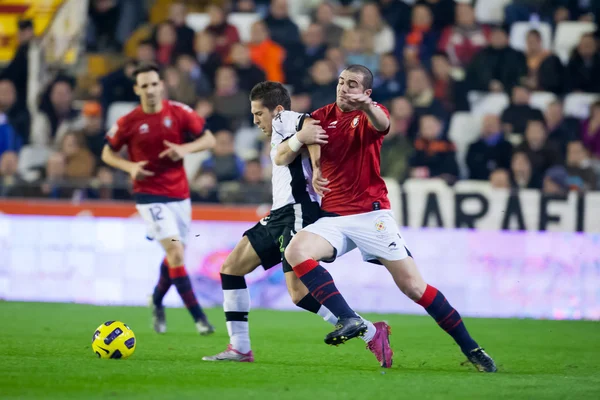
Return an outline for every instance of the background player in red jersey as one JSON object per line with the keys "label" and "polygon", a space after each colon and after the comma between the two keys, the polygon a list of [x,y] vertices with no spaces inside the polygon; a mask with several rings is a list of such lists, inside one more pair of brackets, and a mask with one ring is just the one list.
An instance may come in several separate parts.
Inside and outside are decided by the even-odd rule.
{"label": "background player in red jersey", "polygon": [[[380,151],[383,138],[389,131],[389,114],[386,108],[374,102],[370,98],[373,76],[369,69],[360,65],[351,65],[341,73],[338,80],[336,102],[319,109],[312,113],[313,118],[320,121],[328,136],[328,143],[322,146],[321,158],[313,179],[317,191],[323,193],[322,206],[325,216],[295,235],[285,252],[285,256],[292,266],[294,271],[317,300],[339,317],[337,329],[326,336],[325,341],[329,344],[338,344],[364,333],[365,326],[338,291],[331,276],[317,261],[340,256],[357,247],[361,252],[364,260],[385,266],[402,292],[423,307],[447,333],[451,335],[471,362],[481,371],[496,372],[496,367],[493,360],[470,336],[458,312],[451,306],[442,293],[424,281],[406,245],[390,208],[386,186],[380,174]],[[391,351],[384,354],[385,358],[380,360],[383,367],[391,367]],[[288,144],[282,143],[281,153],[293,151]]]}
{"label": "background player in red jersey", "polygon": [[[183,165],[183,158],[187,154],[213,148],[215,141],[213,135],[205,126],[205,121],[186,105],[164,99],[164,90],[158,67],[151,64],[138,66],[133,75],[135,80],[134,91],[140,98],[141,105],[117,121],[107,134],[107,144],[102,151],[102,160],[109,165],[127,172],[132,178],[137,210],[147,224],[148,238],[158,240],[167,254],[160,268],[160,277],[152,297],[154,325],[155,332],[162,333],[166,331],[165,313],[162,301],[170,286],[174,285],[194,320],[200,334],[210,334],[215,330],[208,321],[197,300],[184,265],[184,245],[191,220],[191,207],[188,181]],[[128,160],[118,155],[123,146],[127,146]]]}

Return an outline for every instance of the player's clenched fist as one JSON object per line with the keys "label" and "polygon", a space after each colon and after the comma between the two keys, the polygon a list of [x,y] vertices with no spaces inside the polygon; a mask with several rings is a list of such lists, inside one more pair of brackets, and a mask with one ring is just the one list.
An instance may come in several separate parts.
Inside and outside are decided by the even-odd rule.
{"label": "player's clenched fist", "polygon": [[129,172],[130,175],[133,180],[142,180],[146,177],[155,175],[154,174],[154,173],[145,169],[144,170],[144,166],[148,164],[148,161],[141,161],[133,164]]}
{"label": "player's clenched fist", "polygon": [[320,125],[320,121],[310,119],[304,122],[302,129],[297,133],[298,140],[302,143],[307,145],[316,144],[322,145],[327,143],[328,136],[325,131]]}
{"label": "player's clenched fist", "polygon": [[353,108],[358,109],[364,111],[368,109],[372,102],[371,97],[365,94],[353,94],[347,93],[345,94],[341,94],[340,96],[343,100],[345,102]]}
{"label": "player's clenched fist", "polygon": [[313,176],[312,181],[313,187],[315,191],[319,196],[324,197],[326,193],[332,190],[326,187],[330,182],[322,176],[321,170],[317,168],[313,170]]}

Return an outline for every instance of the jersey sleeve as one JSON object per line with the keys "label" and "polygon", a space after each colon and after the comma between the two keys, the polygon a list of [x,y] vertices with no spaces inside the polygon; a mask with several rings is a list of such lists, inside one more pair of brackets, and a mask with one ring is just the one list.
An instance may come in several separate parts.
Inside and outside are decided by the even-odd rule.
{"label": "jersey sleeve", "polygon": [[[388,124],[387,130],[381,131],[376,130],[374,126],[373,127],[369,121],[367,124],[367,129],[371,132],[375,134],[382,135],[384,136],[388,134],[390,129],[390,124]],[[373,102],[372,101],[372,105],[380,109],[385,113],[388,118],[389,121],[390,118],[390,114],[387,108],[379,103]]]}
{"label": "jersey sleeve", "polygon": [[307,115],[305,114],[288,111],[283,111],[274,118],[272,124],[271,146],[276,146],[293,136],[301,127],[304,120]]}
{"label": "jersey sleeve", "polygon": [[117,152],[120,151],[123,146],[127,144],[129,136],[127,118],[124,116],[117,120],[117,121],[110,129],[107,133],[105,137],[106,142],[112,150]]}
{"label": "jersey sleeve", "polygon": [[207,128],[205,119],[199,116],[192,108],[185,104],[173,101],[168,102],[176,111],[182,122],[182,133],[184,141],[193,141],[202,136]]}

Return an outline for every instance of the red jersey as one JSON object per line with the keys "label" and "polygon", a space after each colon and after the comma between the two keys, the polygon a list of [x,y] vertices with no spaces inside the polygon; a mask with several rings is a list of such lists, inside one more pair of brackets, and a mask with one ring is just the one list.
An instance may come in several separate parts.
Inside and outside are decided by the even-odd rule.
{"label": "red jersey", "polygon": [[205,121],[186,105],[177,102],[164,100],[161,112],[151,114],[145,114],[140,106],[119,119],[106,135],[107,142],[113,151],[118,151],[126,144],[130,161],[136,162],[143,161],[149,161],[144,169],[154,172],[154,176],[149,176],[142,180],[135,180],[133,189],[139,202],[155,202],[151,200],[140,201],[142,197],[153,198],[157,201],[174,200],[184,200],[190,197],[188,181],[183,165],[183,160],[173,161],[168,157],[159,158],[159,154],[167,148],[163,142],[165,140],[177,144],[181,144],[194,140],[202,135],[205,129]]}
{"label": "red jersey", "polygon": [[[322,201],[322,210],[342,215],[349,215],[363,213],[381,209],[390,209],[386,185],[380,174],[380,152],[383,139],[390,129],[379,133],[369,122],[366,114],[362,111],[343,112],[334,102],[315,111],[310,115],[319,122],[328,135],[328,143],[322,146],[321,161],[321,168],[324,178],[328,179],[331,192],[326,193]],[[373,102],[373,105],[381,109],[389,116],[389,111],[382,105]]]}

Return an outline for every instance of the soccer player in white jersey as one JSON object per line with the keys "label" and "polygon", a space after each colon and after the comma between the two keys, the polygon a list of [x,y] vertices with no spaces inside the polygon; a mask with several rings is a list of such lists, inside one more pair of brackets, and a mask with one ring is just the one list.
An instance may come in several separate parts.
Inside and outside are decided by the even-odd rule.
{"label": "soccer player in white jersey", "polygon": [[[299,307],[322,316],[328,323],[337,324],[337,318],[314,298],[293,272],[290,265],[283,256],[286,247],[293,236],[304,227],[315,222],[320,216],[320,199],[311,186],[312,169],[309,152],[320,151],[319,144],[326,144],[326,136],[316,121],[307,119],[306,115],[290,111],[291,103],[289,94],[282,84],[275,82],[263,82],[256,85],[250,93],[251,109],[255,123],[271,140],[273,168],[272,176],[273,194],[273,204],[270,214],[245,233],[221,268],[221,278],[224,297],[224,309],[230,342],[226,350],[215,355],[204,357],[205,361],[224,361],[253,362],[254,358],[250,344],[248,318],[250,307],[250,297],[244,276],[262,265],[265,270],[282,263],[288,289],[294,303]],[[278,145],[294,136],[292,145],[299,150],[304,144],[311,145],[308,151],[304,149],[285,166],[278,166],[274,159]],[[387,338],[377,334],[377,328],[370,321],[363,321],[368,328],[364,337],[370,350],[378,349]]]}

